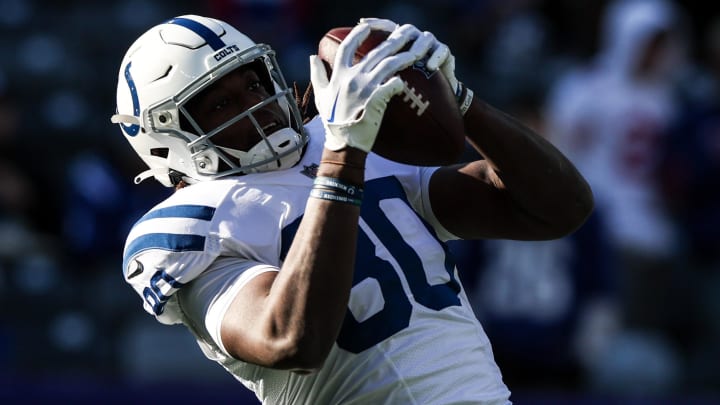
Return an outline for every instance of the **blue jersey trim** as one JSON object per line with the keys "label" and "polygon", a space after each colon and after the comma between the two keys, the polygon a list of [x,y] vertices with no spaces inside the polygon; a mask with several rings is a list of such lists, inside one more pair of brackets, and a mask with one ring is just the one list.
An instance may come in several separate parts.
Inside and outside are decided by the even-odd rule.
{"label": "blue jersey trim", "polygon": [[[166,233],[153,233],[139,236],[129,244],[123,258],[123,269],[126,269],[129,259],[141,251],[154,248],[177,252],[184,251],[204,251],[205,235],[197,235]],[[135,226],[142,222],[153,219],[162,218],[185,218],[206,221],[210,221],[216,212],[216,208],[208,206],[198,205],[177,205],[162,208],[151,211],[146,214],[135,223]]]}
{"label": "blue jersey trim", "polygon": [[206,237],[201,235],[174,234],[164,233],[155,233],[153,234],[145,234],[135,239],[127,248],[123,260],[123,269],[127,269],[128,260],[140,252],[149,249],[157,249],[166,250],[174,252],[197,251],[204,251]]}
{"label": "blue jersey trim", "polygon": [[136,224],[147,220],[159,218],[189,218],[207,221],[211,220],[216,210],[214,207],[199,205],[177,205],[154,210],[144,215]]}

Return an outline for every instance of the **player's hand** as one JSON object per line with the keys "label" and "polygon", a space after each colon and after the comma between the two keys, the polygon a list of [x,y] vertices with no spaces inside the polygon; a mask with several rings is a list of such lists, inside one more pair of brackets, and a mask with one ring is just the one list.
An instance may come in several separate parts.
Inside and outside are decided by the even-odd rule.
{"label": "player's hand", "polygon": [[459,96],[462,90],[461,85],[455,74],[455,58],[450,51],[448,46],[439,41],[436,41],[436,45],[432,53],[427,62],[426,67],[429,71],[434,71],[439,69],[448,81],[451,87],[455,92],[456,96]]}
{"label": "player's hand", "polygon": [[[455,58],[447,45],[437,40],[432,33],[426,31],[422,34],[426,36],[431,43],[430,55],[426,63],[426,68],[431,71],[435,71],[439,69],[446,78],[458,98],[462,90],[461,84],[456,77],[455,72]],[[361,18],[360,23],[369,23],[386,31],[392,31],[399,25],[389,19],[367,18]]]}
{"label": "player's hand", "polygon": [[[370,34],[371,29],[382,29],[378,23],[361,23],[350,32],[338,47],[330,79],[321,60],[315,55],[310,56],[311,81],[315,92],[315,102],[327,131],[325,147],[331,150],[339,150],[349,146],[369,152],[374,144],[387,104],[393,96],[401,92],[405,84],[395,74],[422,58],[431,48],[433,43],[413,29],[393,26],[392,32],[387,39],[372,50],[361,60],[353,66],[354,55],[359,46]],[[397,53],[410,41],[414,41],[409,50]]]}

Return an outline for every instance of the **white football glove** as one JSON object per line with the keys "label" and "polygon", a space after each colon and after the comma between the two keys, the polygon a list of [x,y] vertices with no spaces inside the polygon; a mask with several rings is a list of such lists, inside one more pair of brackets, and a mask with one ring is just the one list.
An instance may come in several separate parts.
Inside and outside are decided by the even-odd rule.
{"label": "white football glove", "polygon": [[[431,41],[431,53],[426,63],[426,68],[431,71],[435,71],[439,69],[448,81],[455,94],[459,97],[461,90],[461,84],[455,76],[455,58],[451,53],[447,45],[437,40],[432,33],[426,31],[422,33]],[[387,31],[391,31],[399,25],[389,19],[368,18],[361,18],[359,23],[368,23]],[[419,31],[417,28],[414,29]]]}
{"label": "white football glove", "polygon": [[[431,48],[432,42],[413,27],[399,27],[392,25],[388,39],[376,47],[357,63],[353,65],[354,56],[357,49],[370,33],[371,29],[383,29],[381,23],[361,23],[354,27],[338,47],[330,79],[322,62],[315,54],[310,56],[311,81],[315,92],[315,103],[327,131],[325,147],[331,150],[339,150],[349,146],[369,152],[374,144],[387,104],[393,96],[401,92],[404,86],[403,80],[394,75],[423,57]],[[408,43],[415,40],[409,51],[396,53]]]}
{"label": "white football glove", "polygon": [[434,71],[439,69],[449,82],[451,89],[453,89],[457,97],[460,97],[461,88],[461,84],[455,75],[455,58],[450,51],[448,46],[441,42],[436,41],[436,46],[433,51],[426,64],[427,70]]}

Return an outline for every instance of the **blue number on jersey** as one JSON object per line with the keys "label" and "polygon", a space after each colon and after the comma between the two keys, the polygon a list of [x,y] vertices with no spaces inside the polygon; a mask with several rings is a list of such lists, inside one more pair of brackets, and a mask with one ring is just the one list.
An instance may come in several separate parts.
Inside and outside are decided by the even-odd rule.
{"label": "blue number on jersey", "polygon": [[[454,266],[446,245],[441,243],[445,252],[445,269],[448,273],[450,281],[444,284],[430,285],[427,281],[421,258],[387,217],[380,207],[380,201],[388,199],[401,199],[412,210],[401,185],[395,177],[386,177],[368,181],[365,186],[361,217],[396,261],[399,265],[416,302],[430,309],[439,310],[452,306],[460,305],[458,294],[461,288],[454,276]],[[338,340],[338,345],[344,349],[356,353],[366,350],[407,327],[410,321],[412,305],[402,286],[400,278],[391,263],[374,255],[377,247],[361,227],[358,238],[353,286],[371,278],[378,282],[385,302],[383,309],[361,322],[357,321],[348,310]],[[282,251],[281,258],[284,260],[300,221],[301,217],[283,230]],[[425,223],[429,237],[435,238],[433,230]]]}

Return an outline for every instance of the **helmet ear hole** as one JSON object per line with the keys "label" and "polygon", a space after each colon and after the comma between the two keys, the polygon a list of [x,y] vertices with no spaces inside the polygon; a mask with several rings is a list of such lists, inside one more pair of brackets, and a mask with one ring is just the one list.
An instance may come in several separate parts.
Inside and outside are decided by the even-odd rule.
{"label": "helmet ear hole", "polygon": [[155,156],[163,158],[167,158],[169,154],[169,148],[154,148],[150,150],[150,155]]}
{"label": "helmet ear hole", "polygon": [[171,183],[173,186],[177,186],[185,181],[183,179],[184,174],[175,170],[170,170],[168,174],[169,179]]}

